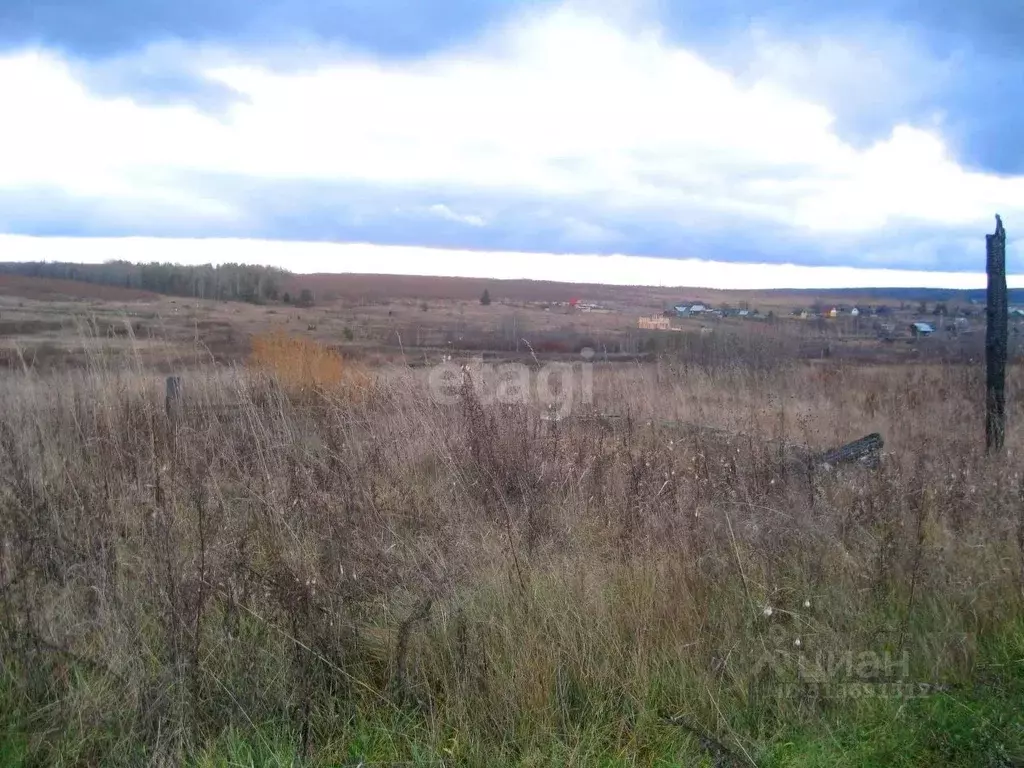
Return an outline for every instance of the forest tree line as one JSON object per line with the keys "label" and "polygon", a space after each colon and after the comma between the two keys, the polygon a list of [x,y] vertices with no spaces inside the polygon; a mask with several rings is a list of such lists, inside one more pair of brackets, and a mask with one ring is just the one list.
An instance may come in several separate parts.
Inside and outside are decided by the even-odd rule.
{"label": "forest tree line", "polygon": [[201,299],[232,300],[259,303],[287,300],[283,287],[291,273],[277,268],[233,263],[214,265],[209,264],[192,266],[167,263],[148,263],[138,264],[126,261],[111,261],[101,264],[80,264],[60,262],[22,262],[0,263],[0,273],[13,274],[23,276],[71,280],[145,290],[157,293]]}

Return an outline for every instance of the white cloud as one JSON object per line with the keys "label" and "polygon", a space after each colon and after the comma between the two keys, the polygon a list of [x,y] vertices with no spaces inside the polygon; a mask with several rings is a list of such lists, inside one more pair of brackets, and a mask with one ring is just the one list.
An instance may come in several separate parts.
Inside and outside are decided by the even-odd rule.
{"label": "white cloud", "polygon": [[448,206],[444,204],[432,204],[428,209],[430,214],[439,218],[476,227],[481,227],[485,226],[487,222],[483,217],[473,214],[458,213],[454,211]]}
{"label": "white cloud", "polygon": [[[812,98],[795,93],[790,61],[774,42],[765,40],[766,76],[736,80],[635,20],[622,27],[567,6],[494,29],[473,44],[418,60],[386,63],[339,52],[316,68],[280,73],[198,49],[190,52],[205,76],[245,94],[226,116],[211,117],[184,106],[141,106],[125,98],[101,98],[89,93],[57,54],[36,50],[0,57],[0,189],[54,189],[81,198],[148,203],[208,221],[244,222],[245,212],[184,182],[189,173],[238,174],[266,179],[348,182],[395,188],[442,187],[467,192],[499,192],[540,199],[600,200],[602,206],[652,217],[727,213],[828,235],[872,233],[904,223],[990,227],[993,213],[1024,217],[1024,178],[1000,178],[964,170],[950,156],[939,133],[907,125],[897,126],[888,139],[860,151],[838,139],[831,112]],[[480,228],[492,219],[435,204],[432,214]],[[845,67],[851,56],[836,54]]]}
{"label": "white cloud", "polygon": [[142,200],[187,211],[199,217],[231,217],[238,214],[229,206],[175,186],[167,176],[190,163],[213,170],[216,156],[204,150],[207,141],[218,133],[212,121],[187,108],[142,108],[127,99],[101,99],[92,96],[73,78],[69,67],[51,54],[32,52],[0,57],[0,104],[4,104],[4,117],[0,122],[0,189],[52,189],[83,198],[123,200],[134,204]]}
{"label": "white cloud", "polygon": [[563,233],[568,240],[574,243],[596,245],[604,245],[619,239],[616,233],[605,227],[582,220],[575,217],[570,217],[560,222]]}

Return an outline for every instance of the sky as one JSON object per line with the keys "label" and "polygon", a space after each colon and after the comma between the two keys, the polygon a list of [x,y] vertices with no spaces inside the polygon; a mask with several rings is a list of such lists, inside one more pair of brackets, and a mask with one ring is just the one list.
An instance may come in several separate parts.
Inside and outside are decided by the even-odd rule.
{"label": "sky", "polygon": [[88,261],[129,252],[141,259],[273,261],[296,271],[398,271],[662,284],[691,276],[681,284],[790,281],[793,288],[827,281],[976,287],[997,212],[1007,226],[1009,272],[1024,274],[1024,150],[1024,4],[1017,0],[866,0],[842,4],[792,0],[258,0],[3,0],[0,11],[0,259],[44,258]]}

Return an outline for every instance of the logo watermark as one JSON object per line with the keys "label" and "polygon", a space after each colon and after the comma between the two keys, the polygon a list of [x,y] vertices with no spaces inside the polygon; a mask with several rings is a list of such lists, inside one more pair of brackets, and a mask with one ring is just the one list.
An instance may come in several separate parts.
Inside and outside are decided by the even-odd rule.
{"label": "logo watermark", "polygon": [[539,405],[556,420],[565,419],[576,405],[590,405],[593,401],[593,360],[595,353],[591,348],[584,348],[580,353],[578,362],[553,361],[534,366],[517,362],[489,363],[478,357],[462,364],[447,360],[431,368],[429,374],[429,389],[431,397],[436,403],[451,405],[459,401],[468,386],[483,405],[498,404]]}
{"label": "logo watermark", "polygon": [[833,698],[918,698],[936,693],[942,689],[941,685],[911,680],[909,654],[905,651],[898,653],[890,651],[826,651],[808,652],[798,648],[767,650],[759,657],[753,668],[753,678],[760,680],[770,680],[773,690],[784,696],[800,697],[812,694]]}

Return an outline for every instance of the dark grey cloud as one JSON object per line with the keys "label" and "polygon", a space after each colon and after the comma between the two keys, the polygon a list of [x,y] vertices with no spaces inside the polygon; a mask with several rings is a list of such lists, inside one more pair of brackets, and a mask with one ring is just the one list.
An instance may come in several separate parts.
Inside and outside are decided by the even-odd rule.
{"label": "dark grey cloud", "polygon": [[[837,263],[903,268],[977,271],[981,233],[901,223],[876,236],[818,238],[781,226],[744,227],[739,233],[725,215],[709,215],[700,207],[668,212],[618,212],[600,200],[559,203],[431,189],[382,190],[341,184],[199,177],[187,181],[197,193],[236,205],[244,214],[237,220],[206,219],[136,201],[87,201],[50,190],[0,192],[0,231],[36,234],[210,236],[235,236],[314,240],[366,240],[371,242],[505,250],[610,252],[812,264]],[[840,4],[803,0],[663,0],[658,11],[671,40],[692,49],[746,82],[774,74],[808,99],[825,104],[836,116],[839,136],[859,147],[888,136],[896,123],[935,124],[963,165],[988,172],[1024,175],[1024,0],[869,0]],[[486,26],[530,7],[555,4],[548,0],[157,0],[0,0],[0,51],[36,44],[64,52],[88,87],[101,95],[129,94],[141,103],[187,103],[217,115],[241,97],[227,86],[203,79],[192,42],[237,59],[256,59],[284,69],[312,64],[328,50],[356,49],[394,60],[420,55],[466,41]],[[750,30],[759,30],[786,45],[789,58],[767,63]],[[739,184],[760,171],[747,167],[722,183]],[[656,156],[646,181],[660,185]],[[1011,252],[1011,269],[1024,269],[1018,250]],[[486,227],[459,221],[459,216],[481,218]],[[455,213],[453,217],[430,212],[435,204]],[[694,189],[695,199],[714,190]]]}
{"label": "dark grey cloud", "polygon": [[129,95],[140,103],[188,103],[216,115],[235,101],[238,95],[200,76],[186,54],[173,61],[158,53],[154,64],[149,50],[153,45],[189,43],[231,48],[244,57],[267,61],[277,69],[301,66],[318,55],[313,51],[341,47],[397,58],[421,55],[463,41],[505,14],[541,2],[537,0],[444,0],[438,3],[421,0],[168,0],[1,0],[0,5],[0,51],[34,45],[60,50],[77,63],[88,86],[103,95]]}
{"label": "dark grey cloud", "polygon": [[[287,38],[297,34],[361,47],[390,55],[419,54],[470,36],[486,25],[527,7],[552,4],[551,0],[274,0],[7,0],[0,7],[0,45],[15,46],[34,41],[88,57],[104,57],[143,47],[150,42],[171,38],[189,41],[241,41],[249,43]],[[843,3],[823,3],[818,0],[663,0],[658,9],[670,28],[681,38],[694,41],[729,35],[754,23],[790,29],[841,31],[873,24],[900,25],[923,31],[933,52],[948,52],[968,41],[979,54],[998,52],[1019,55],[1024,28],[1024,5],[1016,0],[867,0]]]}
{"label": "dark grey cloud", "polygon": [[206,79],[195,69],[195,63],[185,58],[181,48],[172,47],[108,59],[91,60],[86,59],[75,62],[77,73],[84,85],[97,95],[111,97],[129,94],[140,105],[186,104],[212,115],[221,115],[233,104],[245,101],[247,97],[222,83]]}
{"label": "dark grey cloud", "polygon": [[[236,206],[242,215],[231,219],[202,219],[166,206],[118,201],[85,201],[54,191],[40,190],[30,195],[0,192],[0,230],[14,234],[84,236],[238,237],[286,240],[363,242],[479,250],[647,255],[668,258],[686,257],[730,261],[975,272],[984,271],[984,231],[902,222],[884,231],[865,235],[820,235],[773,223],[737,222],[728,213],[683,212],[675,219],[652,213],[620,212],[592,201],[554,203],[438,188],[390,189],[350,184],[263,181],[205,174],[189,181],[207,195]],[[1019,240],[1011,239],[1007,263],[1010,272],[1024,272],[1024,248]],[[482,218],[484,226],[466,224],[431,213],[432,206],[443,206],[452,213]]]}
{"label": "dark grey cloud", "polygon": [[200,0],[6,0],[0,7],[0,46],[18,46],[29,42],[55,47],[86,58],[103,58],[142,48],[151,42],[172,39],[194,42],[231,42],[262,44],[297,38],[339,43],[388,55],[417,55],[468,37],[494,19],[530,4],[532,0],[509,3],[504,0],[444,0],[438,3],[421,0]]}
{"label": "dark grey cloud", "polygon": [[[928,123],[941,112],[943,130],[960,160],[972,168],[1008,174],[1024,173],[1024,4],[1019,0],[864,0],[842,3],[799,0],[655,0],[654,5],[671,38],[707,55],[715,64],[752,77],[760,63],[743,54],[747,31],[756,27],[797,43],[818,40],[851,40],[860,45],[862,69],[839,74],[809,61],[797,84],[825,102],[837,114],[839,136],[859,147],[885,137],[896,122]],[[136,56],[154,44],[176,41],[217,45],[272,59],[275,67],[310,55],[312,49],[353,48],[393,59],[420,55],[465,41],[486,26],[526,9],[555,4],[552,0],[178,0],[3,0],[0,4],[0,49],[38,44],[59,49],[80,63],[90,87],[103,94],[126,93],[144,103],[188,102],[214,114],[232,103],[237,95],[202,78],[187,59],[160,62],[156,69]],[[282,58],[280,45],[298,45]],[[906,56],[906,45],[912,45],[916,58]]]}
{"label": "dark grey cloud", "polygon": [[661,7],[673,39],[706,55],[711,61],[735,74],[756,78],[761,73],[747,31],[757,29],[797,45],[854,45],[858,58],[845,73],[818,66],[823,59],[809,56],[794,83],[830,107],[838,119],[837,133],[858,148],[886,137],[895,123],[904,122],[930,125],[936,115],[941,115],[940,127],[961,162],[974,169],[1006,174],[1024,174],[1024,14],[1024,3],[1019,0],[867,0],[845,3],[824,3],[813,0],[725,0],[721,3],[664,0]]}
{"label": "dark grey cloud", "polygon": [[820,32],[841,33],[869,27],[893,27],[910,29],[922,34],[932,54],[944,55],[968,42],[980,53],[1020,53],[1020,38],[1024,33],[1024,4],[1011,0],[863,0],[857,2],[827,3],[816,0],[723,0],[716,2],[701,0],[665,0],[659,4],[660,11],[679,38],[689,41],[708,40],[710,36],[726,37],[752,25],[769,27],[796,32]]}
{"label": "dark grey cloud", "polygon": [[84,198],[53,187],[37,187],[28,189],[0,189],[0,233],[69,237],[133,236],[179,237],[247,237],[244,222],[219,220],[197,216],[194,212],[141,199],[119,198]]}

